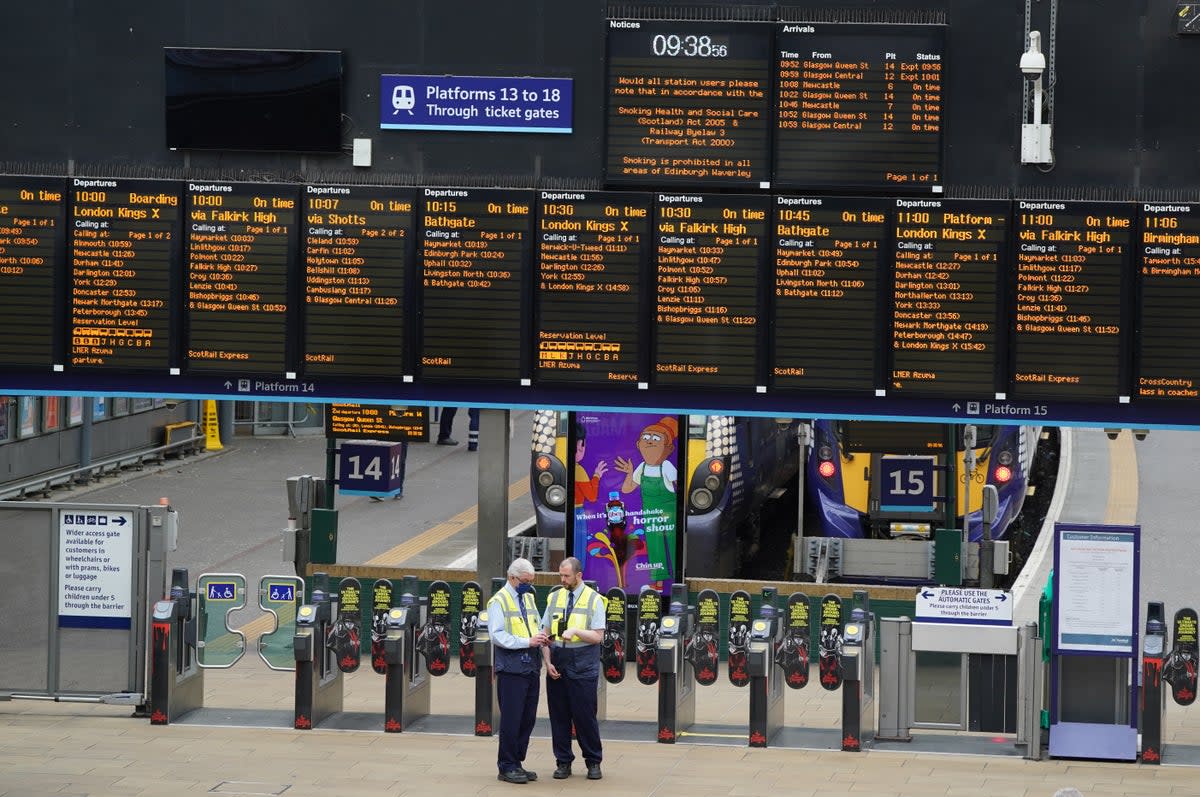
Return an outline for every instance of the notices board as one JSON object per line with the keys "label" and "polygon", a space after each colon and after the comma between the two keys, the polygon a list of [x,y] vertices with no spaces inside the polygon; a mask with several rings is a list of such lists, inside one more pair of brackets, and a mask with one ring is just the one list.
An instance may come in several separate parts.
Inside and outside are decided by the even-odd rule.
{"label": "notices board", "polygon": [[1054,590],[1054,642],[1057,651],[1137,656],[1138,571],[1140,559],[1140,527],[1059,524],[1055,525]]}
{"label": "notices board", "polygon": [[59,517],[58,623],[60,627],[130,629],[132,613],[132,602],[134,518],[132,512],[111,510],[91,511],[78,509],[61,511]]}
{"label": "notices board", "polygon": [[1195,311],[1200,305],[1200,204],[1143,204],[1140,220],[1137,268],[1140,328],[1138,340],[1135,396],[1139,399],[1185,400],[1200,398],[1200,315]]}
{"label": "notices board", "polygon": [[53,317],[56,304],[55,271],[62,258],[62,233],[64,225],[63,181],[21,177],[0,177],[0,363],[5,367],[31,366],[49,369],[54,355]]}

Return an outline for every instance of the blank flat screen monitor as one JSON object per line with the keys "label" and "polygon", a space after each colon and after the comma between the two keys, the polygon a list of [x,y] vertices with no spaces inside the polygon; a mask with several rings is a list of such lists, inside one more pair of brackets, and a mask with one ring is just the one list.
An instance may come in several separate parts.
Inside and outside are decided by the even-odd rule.
{"label": "blank flat screen monitor", "polygon": [[341,151],[342,51],[191,48],[169,47],[165,49],[166,138],[168,148],[314,152],[336,152]]}

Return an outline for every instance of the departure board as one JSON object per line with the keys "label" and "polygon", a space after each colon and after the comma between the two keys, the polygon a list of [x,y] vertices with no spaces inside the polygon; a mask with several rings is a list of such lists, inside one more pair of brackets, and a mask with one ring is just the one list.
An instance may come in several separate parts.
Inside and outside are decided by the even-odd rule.
{"label": "departure board", "polygon": [[171,310],[173,264],[178,262],[181,212],[178,183],[90,178],[73,178],[70,189],[70,326],[69,363],[76,367],[102,367],[129,370],[168,370],[173,365]]}
{"label": "departure board", "polygon": [[304,188],[305,333],[303,347],[304,372],[308,375],[336,375],[400,378],[404,373],[405,331],[404,307],[406,276],[412,257],[414,211],[412,190],[323,185]]}
{"label": "departure board", "polygon": [[732,195],[657,195],[655,226],[655,336],[654,371],[656,383],[663,386],[750,387],[758,385],[757,365],[761,331],[759,298],[760,281],[769,233],[770,198]]}
{"label": "departure board", "polygon": [[893,244],[894,276],[891,295],[892,357],[890,388],[903,393],[992,397],[997,389],[1000,334],[1005,327],[1000,289],[1001,263],[1007,263],[1007,230],[1011,205],[1009,201],[897,199],[895,203]]}
{"label": "departure board", "polygon": [[1019,396],[1115,400],[1120,396],[1122,372],[1123,297],[1132,241],[1134,206],[1085,202],[1019,201],[1016,208],[1016,311],[1014,336],[1014,393]]}
{"label": "departure board", "polygon": [[1200,397],[1200,278],[1200,205],[1175,203],[1167,204],[1143,204],[1139,228],[1137,269],[1140,286],[1140,334],[1138,346],[1138,367],[1134,395],[1142,399],[1188,400]]}
{"label": "departure board", "polygon": [[2,177],[0,181],[0,367],[26,367],[49,368],[54,360],[53,320],[56,306],[55,271],[63,256],[62,243],[65,218],[63,181],[24,177]]}
{"label": "departure board", "polygon": [[429,432],[429,418],[428,407],[422,406],[376,405],[335,403],[326,405],[325,420],[325,431],[328,438],[386,440],[396,442],[428,442]]}
{"label": "departure board", "polygon": [[298,218],[296,188],[289,186],[189,182],[187,186],[187,269],[188,363],[191,370],[251,371],[282,374],[286,368],[289,265],[293,254],[291,245]]}
{"label": "departure board", "polygon": [[539,380],[621,384],[635,384],[639,381],[640,343],[644,338],[641,322],[642,276],[649,248],[651,202],[648,195],[586,192],[540,191],[538,197],[537,236],[538,266],[536,284],[537,320],[534,332],[537,344],[536,374]]}
{"label": "departure board", "polygon": [[771,26],[759,23],[660,21],[612,19],[608,22],[606,164],[606,180],[611,184],[769,187],[769,171]]}
{"label": "departure board", "polygon": [[869,392],[876,388],[880,330],[877,292],[883,268],[889,204],[881,199],[778,196],[774,198],[774,267],[773,304],[774,334],[770,358],[770,370],[774,387],[783,388]]}
{"label": "departure board", "polygon": [[776,92],[774,113],[775,181],[777,187],[893,187],[927,189],[942,181],[942,92],[946,29],[939,25],[789,23],[781,25],[775,39]]}
{"label": "departure board", "polygon": [[426,377],[517,381],[522,378],[525,322],[524,293],[532,259],[531,233],[533,192],[484,189],[424,189],[419,197],[421,237],[419,245],[423,296],[421,367]]}

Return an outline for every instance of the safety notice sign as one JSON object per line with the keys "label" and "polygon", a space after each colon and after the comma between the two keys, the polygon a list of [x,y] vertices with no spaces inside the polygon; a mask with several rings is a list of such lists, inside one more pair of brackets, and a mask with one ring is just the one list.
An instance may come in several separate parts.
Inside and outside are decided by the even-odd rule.
{"label": "safety notice sign", "polygon": [[924,587],[917,590],[915,622],[975,624],[1011,626],[1013,617],[1011,594],[1001,590],[949,587]]}

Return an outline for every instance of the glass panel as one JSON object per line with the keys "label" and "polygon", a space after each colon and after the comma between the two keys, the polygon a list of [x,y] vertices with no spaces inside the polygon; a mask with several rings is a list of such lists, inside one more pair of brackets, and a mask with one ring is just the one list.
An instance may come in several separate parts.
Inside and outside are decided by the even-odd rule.
{"label": "glass panel", "polygon": [[[51,605],[50,576],[58,562],[52,562],[47,537],[50,523],[48,511],[7,509],[0,513],[0,549],[6,553],[0,560],[0,606],[4,607],[5,628],[0,637],[0,690],[29,691],[43,692],[49,689],[47,670],[51,629],[47,606]],[[127,650],[121,660],[127,658]]]}
{"label": "glass panel", "polygon": [[962,678],[963,656],[959,653],[951,653],[919,651],[915,653],[915,675],[914,722],[962,725]]}
{"label": "glass panel", "polygon": [[197,583],[198,613],[198,648],[197,655],[199,666],[210,668],[228,668],[238,661],[245,652],[245,637],[241,631],[232,629],[229,623],[231,614],[246,605],[246,582],[243,574],[202,574]]}
{"label": "glass panel", "polygon": [[259,608],[276,616],[276,630],[261,635],[258,642],[259,655],[271,670],[295,670],[295,657],[293,644],[296,628],[296,612],[305,592],[304,579],[291,576],[267,576],[261,578],[259,584]]}

